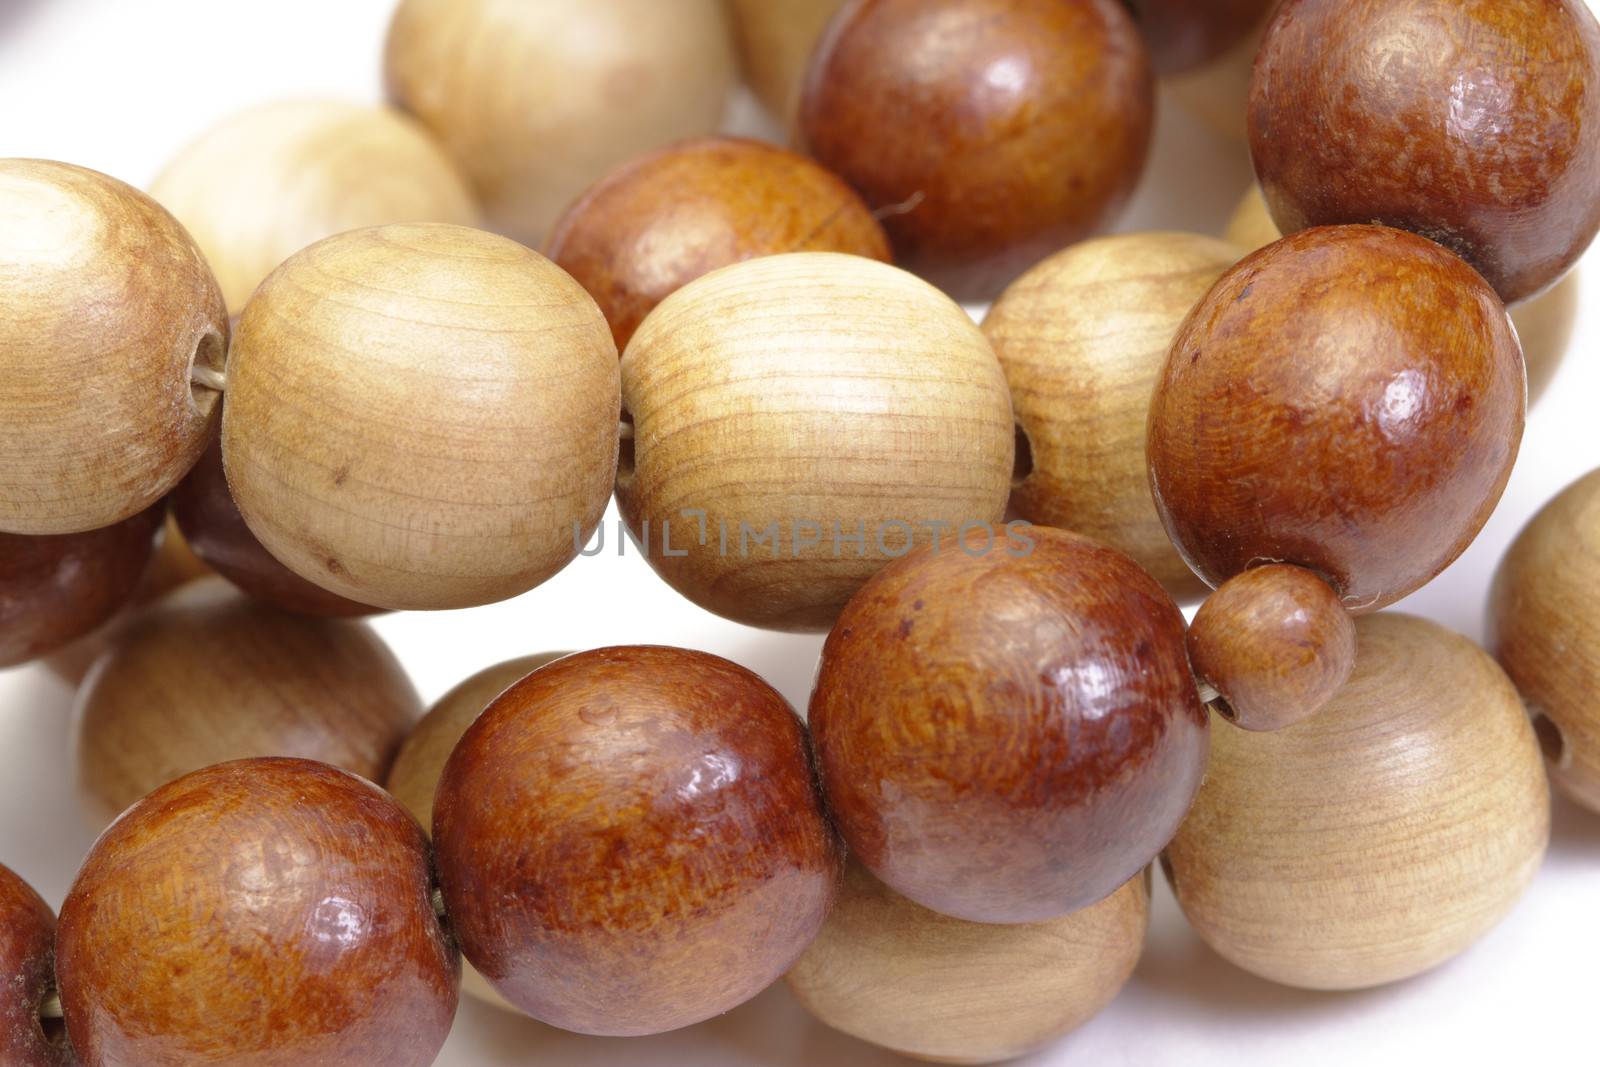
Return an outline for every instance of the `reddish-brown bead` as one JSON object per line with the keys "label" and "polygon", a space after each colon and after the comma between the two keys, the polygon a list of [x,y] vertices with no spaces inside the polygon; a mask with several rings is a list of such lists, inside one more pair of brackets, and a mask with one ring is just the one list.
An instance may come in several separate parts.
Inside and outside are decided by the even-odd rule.
{"label": "reddish-brown bead", "polygon": [[420,827],[397,802],[366,781],[323,764],[296,759],[255,759],[222,764],[186,776],[149,794],[108,829],[91,851],[61,910],[57,967],[68,1034],[85,1067],[181,1067],[224,1063],[238,1067],[427,1067],[443,1045],[456,1008],[460,958],[433,911],[429,847]]}
{"label": "reddish-brown bead", "polygon": [[54,955],[56,920],[53,912],[32,888],[12,871],[0,864],[0,1063],[7,1067],[66,1067],[73,1062],[58,1022],[45,1023],[40,1011],[55,984]]}
{"label": "reddish-brown bead", "polygon": [[980,556],[977,540],[922,548],[880,572],[851,600],[826,642],[809,712],[826,799],[851,851],[885,883],[924,907],[970,921],[1009,923],[1043,921],[1094,903],[1134,876],[1170,840],[1201,783],[1209,728],[1184,654],[1184,618],[1158,583],[1124,555],[1076,534],[1040,527],[1015,532]]}
{"label": "reddish-brown bead", "polygon": [[990,299],[1027,268],[1050,253],[1105,226],[1119,213],[1143,173],[1153,125],[1153,77],[1147,52],[1131,16],[1120,0],[854,0],[837,14],[812,57],[802,102],[801,127],[809,151],[856,188],[882,217],[900,263],[961,299]]}
{"label": "reddish-brown bead", "polygon": [[1307,230],[1261,250],[1229,271],[1192,313],[1177,337],[1153,399],[1147,452],[1158,511],[1181,554],[1214,587],[1257,563],[1286,561],[1309,569],[1328,579],[1351,612],[1377,610],[1425,584],[1463,551],[1482,527],[1504,489],[1520,443],[1525,412],[1525,377],[1520,347],[1499,298],[1472,268],[1436,244],[1398,230],[1366,225]]}
{"label": "reddish-brown bead", "polygon": [[1127,0],[1150,50],[1153,63],[1160,74],[1178,74],[1203,66],[1221,57],[1249,36],[1261,23],[1275,0]]}
{"label": "reddish-brown bead", "polygon": [[823,813],[801,721],[774,690],[745,669],[707,654],[668,648],[608,648],[567,657],[537,671],[496,699],[463,737],[445,768],[434,805],[434,836],[445,899],[466,956],[510,1003],[543,1021],[588,1034],[638,1035],[680,1028],[724,1012],[758,993],[788,969],[815,936],[837,891],[842,853]]}

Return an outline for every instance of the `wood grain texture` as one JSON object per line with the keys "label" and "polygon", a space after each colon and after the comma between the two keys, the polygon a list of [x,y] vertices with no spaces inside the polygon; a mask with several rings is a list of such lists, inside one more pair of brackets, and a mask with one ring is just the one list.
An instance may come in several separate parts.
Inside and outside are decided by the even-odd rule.
{"label": "wood grain texture", "polygon": [[1285,233],[1321,225],[1375,222],[1411,230],[1450,247],[1482,272],[1509,305],[1537,294],[1568,271],[1600,231],[1600,24],[1583,0],[1285,0],[1276,11],[1256,62],[1248,112],[1252,157],[1274,217]]}
{"label": "wood grain texture", "polygon": [[167,512],[160,502],[126,520],[101,530],[66,535],[21,535],[0,533],[0,668],[17,665],[60,650],[106,623],[135,598],[152,560]]}
{"label": "wood grain texture", "polygon": [[972,923],[927,910],[892,891],[853,860],[847,865],[843,890],[820,934],[785,979],[791,991],[813,1016],[833,1028],[909,1057],[940,1063],[980,1064],[1007,1060],[1033,1052],[1082,1025],[1110,1003],[1130,977],[1142,951],[1149,918],[1147,876],[1141,873],[1098,904],[1045,923],[1008,925]]}
{"label": "wood grain texture", "polygon": [[1220,954],[1245,969],[1276,982],[1313,989],[1353,989],[1397,981],[1436,966],[1472,945],[1508,912],[1539,869],[1549,834],[1549,795],[1537,742],[1513,687],[1491,658],[1471,642],[1429,621],[1394,613],[1358,619],[1358,651],[1354,675],[1329,705],[1312,718],[1273,733],[1216,730],[1204,785],[1187,820],[1167,851],[1166,862],[1179,903],[1196,931]]}
{"label": "wood grain texture", "polygon": [[730,7],[740,51],[745,80],[773,118],[786,128],[792,127],[797,120],[804,78],[811,54],[829,21],[845,0],[731,0]]}
{"label": "wood grain texture", "polygon": [[1315,714],[1339,691],[1354,667],[1357,643],[1354,622],[1335,592],[1322,578],[1303,568],[1278,563],[1251,568],[1223,583],[1198,609],[1186,638],[1195,678],[1208,683],[1222,695],[1211,707],[1229,721],[1248,730],[1277,730]]}
{"label": "wood grain texture", "polygon": [[1006,372],[1017,422],[1029,452],[1011,492],[1011,511],[1034,523],[1073,530],[1128,553],[1180,600],[1197,600],[1205,588],[1171,544],[1151,497],[1145,450],[1150,400],[1174,337],[1187,315],[1243,252],[1215,239],[1180,233],[1141,233],[1090,240],[1049,257],[1014,282],[988,312],[982,326]]}
{"label": "wood grain texture", "polygon": [[[753,260],[714,272],[671,295],[643,324],[622,358],[623,406],[634,427],[631,449],[618,471],[617,494],[621,515],[640,538],[647,520],[653,532],[650,562],[666,581],[703,608],[747,624],[790,630],[826,629],[852,594],[887,561],[935,538],[935,523],[948,532],[965,523],[991,524],[1002,519],[1013,467],[1014,429],[1005,380],[990,344],[962,309],[925,282],[895,268],[862,258],[828,253],[799,253]],[[668,523],[670,545],[662,546],[661,523]],[[859,546],[844,538],[865,533]]]}
{"label": "wood grain texture", "polygon": [[231,314],[240,313],[257,285],[278,265],[303,248],[336,233],[389,223],[430,222],[477,225],[479,215],[466,181],[437,142],[415,121],[391,108],[327,100],[295,100],[256,106],[226,117],[185,148],[152,181],[150,191],[191,233],[215,272]]}
{"label": "wood grain texture", "polygon": [[1177,548],[1201,577],[1214,587],[1259,562],[1285,562],[1305,567],[1327,578],[1351,611],[1376,611],[1426,583],[1467,548],[1500,498],[1519,447],[1525,412],[1525,379],[1520,348],[1502,303],[1481,277],[1443,247],[1397,229],[1352,225],[1299,232],[1245,259],[1225,275],[1180,329],[1152,404],[1147,450],[1157,506]]}
{"label": "wood grain texture", "polygon": [[438,136],[472,182],[491,228],[536,247],[559,215],[585,188],[628,159],[681,139],[711,133],[718,127],[736,75],[736,61],[722,0],[583,0],[402,0],[390,26],[385,55],[385,76],[390,100],[411,113]]}
{"label": "wood grain texture", "polygon": [[221,368],[228,342],[228,323],[220,291],[195,243],[175,220],[145,194],[97,172],[53,161],[0,159],[0,532],[34,535],[76,533],[112,526],[154,505],[194,464],[214,423],[216,393],[190,385],[192,364]]}
{"label": "wood grain texture", "polygon": [[1106,226],[1118,215],[1144,171],[1153,123],[1153,79],[1147,52],[1130,15],[1120,0],[852,0],[832,21],[810,64],[801,112],[802,138],[812,154],[859,190],[871,208],[882,212],[898,261],[962,300],[990,300],[1018,275],[1045,256]]}
{"label": "wood grain texture", "polygon": [[379,781],[421,712],[421,701],[401,665],[382,639],[362,622],[293,616],[251,600],[214,576],[191,583],[135,617],[113,641],[79,689],[74,706],[73,746],[79,792],[102,824],[157,787],[194,770],[228,760],[260,756],[302,757],[328,763]]}
{"label": "wood grain texture", "polygon": [[833,251],[889,260],[888,240],[874,216],[849,186],[807,158],[758,141],[732,138],[706,138],[678,144],[640,158],[609,174],[567,210],[552,230],[544,252],[594,296],[611,325],[619,351],[624,349],[645,316],[671,292],[715,269],[752,258],[790,252]]}
{"label": "wood grain texture", "polygon": [[222,441],[225,476],[247,525],[271,554],[304,578],[350,600],[391,609],[468,607],[508,598],[532,588],[564,567],[597,524],[608,501],[617,451],[618,376],[616,352],[602,314],[581,287],[547,259],[511,241],[471,229],[441,225],[395,225],[340,234],[298,253],[263,283],[240,320],[229,377]]}
{"label": "wood grain texture", "polygon": [[375,786],[343,771],[306,760],[256,759],[213,766],[170,783],[143,799],[99,838],[77,876],[60,913],[57,968],[69,1039],[85,1067],[188,1067],[220,1063],[235,1067],[428,1067],[443,1044],[456,1010],[459,956],[431,908],[432,882],[427,839],[405,810]]}
{"label": "wood grain texture", "polygon": [[0,864],[0,1063],[7,1067],[70,1067],[74,1062],[58,1020],[47,1023],[40,1017],[41,1006],[55,988],[54,952],[56,921],[54,913],[32,888],[11,870]]}
{"label": "wood grain texture", "polygon": [[1180,74],[1211,65],[1247,39],[1266,17],[1275,0],[1127,0],[1150,51],[1155,68],[1162,75]]}
{"label": "wood grain texture", "polygon": [[853,855],[893,889],[929,909],[975,922],[1012,923],[1051,920],[1105,898],[1152,861],[1174,833],[1198,787],[1206,758],[1208,725],[1185,657],[1183,616],[1157,582],[1120,553],[1075,534],[1041,527],[1025,531],[1032,547],[1014,541],[980,555],[977,541],[929,546],[885,568],[853,598],[826,641],[809,714],[827,805]]}
{"label": "wood grain texture", "polygon": [[537,1019],[584,1033],[622,1036],[655,1033],[700,1022],[746,1001],[781,976],[814,938],[836,894],[842,855],[818,796],[803,724],[779,695],[752,673],[716,657],[676,648],[607,648],[564,658],[532,674],[498,698],[468,730],[446,765],[434,808],[434,834],[445,898],[466,956],[508,1000]]}
{"label": "wood grain texture", "polygon": [[1490,592],[1488,645],[1517,686],[1538,727],[1551,778],[1562,791],[1592,811],[1600,814],[1600,469],[1576,481],[1542,509],[1522,531],[1500,564]]}

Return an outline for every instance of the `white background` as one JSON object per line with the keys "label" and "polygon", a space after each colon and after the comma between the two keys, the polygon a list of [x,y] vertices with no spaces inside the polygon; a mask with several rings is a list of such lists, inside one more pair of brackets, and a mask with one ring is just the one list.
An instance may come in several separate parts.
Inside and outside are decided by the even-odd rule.
{"label": "white background", "polygon": [[[1035,1065],[1402,1064],[1451,1062],[1595,1063],[1596,957],[1600,955],[1600,820],[1558,801],[1551,850],[1543,874],[1514,914],[1470,953],[1430,974],[1383,990],[1341,995],[1303,993],[1266,984],[1220,961],[1189,932],[1164,886],[1158,890],[1149,949],[1132,983],[1104,1014],[1054,1048],[1023,1062]],[[0,0],[0,156],[42,156],[84,164],[143,186],[175,151],[215,120],[243,106],[293,95],[377,99],[381,38],[392,0]],[[820,639],[766,634],[715,619],[676,596],[639,561],[607,555],[578,561],[556,579],[518,600],[468,613],[413,614],[378,620],[428,700],[485,664],[538,650],[639,642],[674,643],[713,651],[750,666],[803,708]],[[779,987],[717,1022],[667,1037],[633,1041],[580,1039],[464,1000],[441,1065],[478,1065],[872,1065],[904,1062],[815,1025]],[[1489,575],[1512,535],[1546,499],[1600,461],[1595,401],[1600,395],[1600,260],[1584,278],[1584,309],[1574,345],[1552,388],[1531,414],[1519,467],[1498,510],[1471,551],[1403,607],[1478,637]],[[77,810],[66,757],[71,693],[40,668],[0,672],[0,857],[58,905],[93,837]],[[1172,228],[1219,232],[1250,177],[1244,154],[1165,105],[1150,174],[1122,229]]]}

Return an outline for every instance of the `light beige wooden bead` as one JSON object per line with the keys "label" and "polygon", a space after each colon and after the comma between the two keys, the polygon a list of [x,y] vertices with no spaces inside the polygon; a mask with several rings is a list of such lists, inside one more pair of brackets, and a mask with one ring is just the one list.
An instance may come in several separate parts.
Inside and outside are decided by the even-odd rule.
{"label": "light beige wooden bead", "polygon": [[648,520],[652,564],[667,582],[707,610],[753,625],[792,630],[826,629],[852,594],[885,563],[934,538],[968,523],[995,524],[1001,520],[1012,474],[1014,429],[1004,377],[988,341],[959,306],[924,281],[870,259],[833,253],[799,253],[750,260],[709,274],[672,294],[645,319],[622,358],[624,408],[634,427],[619,467],[617,489],[620,512],[641,541]]}
{"label": "light beige wooden bead", "polygon": [[606,508],[617,452],[618,362],[608,325],[588,293],[549,260],[512,241],[471,229],[440,225],[398,225],[344,233],[296,254],[262,284],[240,320],[233,350],[223,424],[223,461],[233,496],[250,529],[273,555],[303,577],[354,601],[391,609],[467,607],[507,598],[533,588],[571,560]]}
{"label": "light beige wooden bead", "polygon": [[122,182],[83,168],[46,160],[0,160],[0,532],[34,535],[76,533],[111,526],[149,507],[167,493],[198,459],[215,421],[217,393],[191,381],[191,367],[221,369],[229,331],[222,296],[197,246],[179,224],[153,200]]}
{"label": "light beige wooden bead", "polygon": [[1517,686],[1534,718],[1552,780],[1565,794],[1596,813],[1600,813],[1600,469],[1576,481],[1542,509],[1522,531],[1505,556],[1494,579],[1490,597],[1488,644]]}
{"label": "light beige wooden bead", "polygon": [[223,120],[182,151],[151,184],[149,192],[186,226],[212,265],[231,313],[239,313],[257,285],[289,256],[323,238],[349,230],[396,222],[439,222],[476,226],[479,216],[466,182],[443,150],[419,124],[391,108],[324,100],[278,102],[248,109]]}
{"label": "light beige wooden bead", "polygon": [[107,821],[148,792],[194,770],[229,760],[262,756],[293,756],[323,761],[379,781],[421,710],[421,701],[404,670],[382,639],[363,621],[314,618],[281,612],[234,590],[224,579],[215,576],[190,582],[132,620],[90,670],[75,700],[73,742],[79,790],[93,814]]}
{"label": "light beige wooden bead", "polygon": [[989,311],[983,326],[1006,372],[1019,429],[1018,479],[1011,490],[1012,511],[1031,522],[1073,530],[1127,552],[1181,600],[1195,600],[1206,590],[1170,543],[1152,499],[1145,455],[1146,428],[1151,398],[1177,330],[1194,306],[1242,253],[1231,245],[1213,238],[1181,233],[1141,233],[1090,240],[1052,256],[1015,281]]}
{"label": "light beige wooden bead", "polygon": [[1356,667],[1348,682],[1316,716],[1274,732],[1214,730],[1208,772],[1194,806],[1165,856],[1177,898],[1192,926],[1219,954],[1255,974],[1284,984],[1315,989],[1355,989],[1393,982],[1425,971],[1463,952],[1507,914],[1537,872],[1549,838],[1549,793],[1537,741],[1513,686],[1492,659],[1469,640],[1420,618],[1386,613],[1359,618]]}
{"label": "light beige wooden bead", "polygon": [[853,859],[848,865],[841,894],[819,936],[786,977],[790,989],[811,1014],[833,1028],[904,1055],[935,1062],[970,1064],[997,1062],[1030,1053],[1085,1023],[1110,1003],[1130,977],[1142,953],[1149,915],[1148,877],[1143,873],[1097,904],[1048,922],[1016,925],[973,923],[930,911],[887,888]]}
{"label": "light beige wooden bead", "polygon": [[832,16],[843,6],[844,0],[730,0],[743,62],[744,74],[752,89],[771,114],[787,128],[793,126],[797,116],[802,87],[812,52]]}
{"label": "light beige wooden bead", "polygon": [[717,129],[737,71],[722,0],[515,0],[402,0],[391,24],[386,51],[386,79],[390,98],[438,135],[473,183],[491,228],[537,246],[555,220],[582,191],[618,165],[651,149]]}

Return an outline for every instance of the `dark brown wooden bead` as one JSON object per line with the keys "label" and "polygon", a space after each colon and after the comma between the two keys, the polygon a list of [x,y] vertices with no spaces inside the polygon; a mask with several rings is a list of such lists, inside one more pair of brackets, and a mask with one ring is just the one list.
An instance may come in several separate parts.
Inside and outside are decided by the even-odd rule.
{"label": "dark brown wooden bead", "polygon": [[58,1021],[41,1019],[41,1008],[55,986],[54,951],[56,920],[53,912],[31,887],[12,871],[0,864],[0,1063],[7,1067],[66,1067],[73,1062]]}
{"label": "dark brown wooden bead", "polygon": [[589,291],[605,314],[620,353],[644,317],[670,293],[714,269],[759,256],[804,251],[833,251],[889,260],[888,240],[873,214],[847,184],[807,158],[761,142],[731,138],[710,138],[687,142],[645,156],[610,174],[565,212],[548,239],[545,253]]}
{"label": "dark brown wooden bead", "polygon": [[1205,65],[1221,57],[1249,36],[1260,24],[1274,0],[1127,0],[1137,19],[1157,70],[1163,75],[1183,73]]}
{"label": "dark brown wooden bead", "polygon": [[219,434],[213,434],[209,447],[170,498],[172,512],[190,548],[206,564],[252,596],[289,612],[332,617],[357,617],[382,610],[347,599],[310,582],[279,562],[250,531],[229,491],[223,467]]}
{"label": "dark brown wooden bead", "polygon": [[1468,265],[1436,244],[1398,230],[1366,225],[1306,230],[1257,252],[1227,273],[1180,329],[1153,400],[1147,453],[1157,505],[1179,551],[1212,587],[1261,562],[1287,562],[1308,568],[1329,580],[1351,612],[1377,610],[1425,584],[1462,552],[1478,532],[1501,496],[1520,444],[1525,412],[1525,378],[1520,347],[1499,298]]}
{"label": "dark brown wooden bead", "polygon": [[564,658],[530,675],[494,701],[461,740],[444,771],[434,806],[434,836],[445,899],[466,956],[509,1002],[540,1020],[587,1034],[640,1035],[683,1027],[728,1010],[758,993],[785,972],[816,935],[837,892],[842,851],[821,809],[802,723],[780,696],[752,673],[717,657],[667,647],[608,648]]}
{"label": "dark brown wooden bead", "polygon": [[102,625],[133,599],[153,555],[166,512],[165,503],[159,503],[132,517],[104,529],[65,535],[25,535],[0,533],[0,668],[23,663],[55,651]]}
{"label": "dark brown wooden bead", "polygon": [[803,138],[813,155],[857,188],[872,208],[881,212],[899,262],[961,299],[988,299],[1042,257],[1103,227],[1117,216],[1143,173],[1153,125],[1153,78],[1148,56],[1131,16],[1120,0],[854,0],[834,18],[812,58],[800,113]]}
{"label": "dark brown wooden bead", "polygon": [[1248,111],[1253,159],[1276,222],[1287,233],[1317,225],[1378,222],[1418,232],[1453,249],[1485,275],[1509,304],[1530,297],[1553,284],[1575,263],[1600,230],[1600,25],[1582,0],[1286,0],[1276,12],[1256,61]]}
{"label": "dark brown wooden bead", "polygon": [[428,842],[413,818],[375,785],[323,764],[296,759],[256,759],[216,765],[165,785],[135,805],[96,841],[61,910],[57,970],[68,1035],[85,1067],[192,1067],[197,1064],[247,1064],[251,1067],[425,1067],[433,1062],[449,1030],[456,1006],[460,959],[434,912]]}
{"label": "dark brown wooden bead", "polygon": [[923,548],[884,569],[851,600],[826,643],[809,714],[826,798],[851,851],[888,886],[929,909],[975,922],[1043,922],[1086,906],[1110,894],[1152,860],[1174,834],[1201,780],[1209,730],[1183,650],[1183,616],[1157,582],[1121,553],[1074,534],[1038,527],[1015,532],[980,556],[978,539]]}
{"label": "dark brown wooden bead", "polygon": [[1220,695],[1210,706],[1233,724],[1249,730],[1275,730],[1295,723],[1319,711],[1347,680],[1354,666],[1356,640],[1355,623],[1335,592],[1322,578],[1306,569],[1286,564],[1270,564],[1250,569],[1224,583],[1199,607],[1188,634],[1188,651],[1196,677],[1216,689]]}

